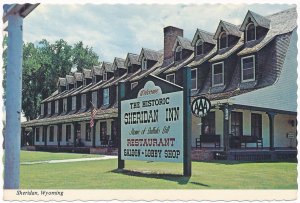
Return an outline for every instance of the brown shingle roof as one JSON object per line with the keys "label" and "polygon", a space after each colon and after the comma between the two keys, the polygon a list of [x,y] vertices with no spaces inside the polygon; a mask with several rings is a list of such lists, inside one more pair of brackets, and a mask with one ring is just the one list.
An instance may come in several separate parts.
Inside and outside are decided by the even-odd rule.
{"label": "brown shingle roof", "polygon": [[197,29],[193,39],[192,42],[192,46],[195,46],[198,39],[199,38],[203,40],[201,41],[212,44],[216,44],[216,40],[213,38],[214,34],[200,29]]}

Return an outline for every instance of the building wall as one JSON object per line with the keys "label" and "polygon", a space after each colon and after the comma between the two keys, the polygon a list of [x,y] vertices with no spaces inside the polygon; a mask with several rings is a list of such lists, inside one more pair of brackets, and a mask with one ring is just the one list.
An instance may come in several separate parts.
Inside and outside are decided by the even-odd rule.
{"label": "building wall", "polygon": [[[275,116],[274,142],[274,147],[296,147],[296,138],[292,139],[287,139],[287,133],[292,133],[296,134],[296,116],[279,114]],[[251,113],[262,114],[262,127],[263,147],[270,147],[270,139],[269,120],[268,115],[264,112],[253,111],[247,110],[243,110],[235,109],[234,112],[243,112],[243,135],[251,135]],[[196,138],[199,138],[201,133],[201,118],[196,117],[192,115],[192,147],[196,147]],[[223,147],[223,112],[220,110],[215,110],[215,122],[216,134],[221,134],[221,147]],[[214,144],[206,143],[202,147],[214,147]],[[247,143],[247,147],[256,147],[256,143]],[[231,117],[229,123],[229,133],[231,133]],[[294,126],[290,123],[293,121],[294,122]]]}

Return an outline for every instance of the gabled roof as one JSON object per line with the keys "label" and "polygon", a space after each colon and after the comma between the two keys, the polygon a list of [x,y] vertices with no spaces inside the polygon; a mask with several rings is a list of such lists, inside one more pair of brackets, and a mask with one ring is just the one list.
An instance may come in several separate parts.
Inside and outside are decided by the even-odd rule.
{"label": "gabled roof", "polygon": [[66,82],[67,84],[66,78],[63,78],[59,77],[58,79],[57,86],[66,86]]}
{"label": "gabled roof", "polygon": [[92,78],[91,70],[89,69],[83,69],[83,72],[84,78]]}
{"label": "gabled roof", "polygon": [[270,29],[270,21],[271,23],[270,19],[267,18],[256,13],[252,11],[248,11],[240,28],[240,31],[245,31],[246,29],[246,27],[249,21],[248,21],[250,17],[251,21],[256,25],[254,26],[260,26],[265,28]]}
{"label": "gabled roof", "polygon": [[114,70],[117,68],[121,68],[126,69],[124,62],[125,64],[125,60],[124,59],[115,57],[113,64]]}
{"label": "gabled roof", "polygon": [[264,47],[272,40],[277,36],[283,34],[291,32],[297,27],[297,12],[295,6],[294,8],[288,9],[278,13],[269,16],[265,16],[270,20],[270,29],[267,34],[267,35],[263,37],[263,38],[253,42],[249,43],[246,44],[244,49],[239,52],[238,55],[243,55],[250,54],[256,52],[260,50]]}
{"label": "gabled roof", "polygon": [[186,38],[179,36],[177,36],[176,40],[173,46],[173,49],[171,50],[175,51],[176,47],[179,45],[184,49],[186,49],[194,51],[194,49],[192,45],[191,44],[190,40],[189,40]]}
{"label": "gabled roof", "polygon": [[83,73],[77,72],[74,73],[75,81],[82,81],[83,79]]}
{"label": "gabled roof", "polygon": [[93,66],[92,70],[91,68],[92,73],[90,74],[95,75],[102,75],[101,66]]}
{"label": "gabled roof", "polygon": [[142,58],[143,57],[144,57],[148,60],[158,61],[163,54],[162,52],[156,51],[150,49],[144,48],[142,48],[141,53],[140,53],[138,61],[141,62]]}
{"label": "gabled roof", "polygon": [[204,42],[212,44],[216,44],[216,40],[213,38],[214,34],[200,29],[197,29],[191,44],[193,45],[191,46],[195,46],[198,39],[200,39]]}
{"label": "gabled roof", "polygon": [[75,77],[71,75],[66,75],[66,78],[67,84],[74,84],[75,82]]}
{"label": "gabled roof", "polygon": [[142,63],[138,61],[139,57],[139,55],[131,53],[128,53],[124,63],[126,67],[127,66],[128,66],[129,61],[131,64],[139,65]]}
{"label": "gabled roof", "polygon": [[103,62],[102,65],[102,70],[105,70],[107,72],[113,72],[113,70],[112,63],[107,62]]}
{"label": "gabled roof", "polygon": [[223,30],[228,34],[226,35],[231,35],[235,36],[240,37],[242,33],[239,31],[239,27],[235,25],[225,21],[221,20],[219,23],[217,30],[215,33],[214,37],[212,37],[216,40],[218,39],[219,35],[221,32],[221,28],[225,29]]}

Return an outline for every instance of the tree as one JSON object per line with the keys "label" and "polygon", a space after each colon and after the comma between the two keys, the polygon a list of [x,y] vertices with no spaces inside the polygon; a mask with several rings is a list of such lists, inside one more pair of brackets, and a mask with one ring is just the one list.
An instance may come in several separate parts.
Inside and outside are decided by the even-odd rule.
{"label": "tree", "polygon": [[[57,81],[58,77],[65,77],[66,74],[70,74],[72,67],[77,66],[80,71],[83,68],[90,68],[94,65],[98,65],[98,55],[90,48],[87,45],[85,48],[82,42],[76,43],[73,47],[62,39],[57,41],[52,44],[44,39],[37,44],[27,43],[23,45],[23,56],[22,95],[22,109],[27,120],[31,120],[35,118],[39,115],[41,101],[51,95],[55,91],[57,90]],[[3,72],[5,76],[7,55],[4,50],[3,57]],[[3,86],[5,89],[5,78],[3,81]],[[7,39],[4,38],[3,47]]]}
{"label": "tree", "polygon": [[83,69],[90,69],[93,65],[97,65],[98,63],[98,57],[96,53],[94,52],[92,47],[91,47],[86,46],[85,48],[82,42],[82,40],[74,45],[72,52],[73,60],[72,59],[73,64],[77,66],[77,71],[82,72]]}

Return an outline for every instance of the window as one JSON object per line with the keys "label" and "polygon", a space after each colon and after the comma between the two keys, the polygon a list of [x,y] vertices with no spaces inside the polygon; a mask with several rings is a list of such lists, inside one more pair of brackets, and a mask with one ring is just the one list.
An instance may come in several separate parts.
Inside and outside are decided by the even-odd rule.
{"label": "window", "polygon": [[224,63],[222,62],[214,64],[213,63],[212,70],[212,86],[214,86],[223,85],[224,83]]}
{"label": "window", "polygon": [[142,63],[141,64],[142,66],[142,70],[146,70],[147,68],[147,61],[145,57],[142,58]]}
{"label": "window", "polygon": [[43,129],[42,133],[43,131],[42,138],[42,142],[45,142],[45,134],[44,129],[46,128],[41,128]]}
{"label": "window", "polygon": [[166,80],[172,83],[175,83],[175,73],[171,74],[170,74],[166,76]]}
{"label": "window", "polygon": [[203,54],[203,42],[200,38],[196,43],[196,55],[200,55]]}
{"label": "window", "polygon": [[262,138],[262,116],[263,115],[259,114],[252,113],[251,116],[251,135],[254,136],[259,137],[257,138]]}
{"label": "window", "polygon": [[86,141],[91,141],[91,132],[90,123],[86,123],[86,138],[85,136]]}
{"label": "window", "polygon": [[103,81],[106,81],[107,79],[107,73],[105,71],[103,74]]}
{"label": "window", "polygon": [[109,103],[109,88],[107,88],[103,90],[103,105],[108,105]]}
{"label": "window", "polygon": [[197,88],[197,69],[192,69],[191,72],[191,76],[192,86],[192,90],[196,90]]}
{"label": "window", "polygon": [[253,22],[251,22],[247,25],[246,30],[246,42],[249,41],[256,40],[256,28]]}
{"label": "window", "polygon": [[92,83],[96,83],[96,76],[93,76],[92,79]]}
{"label": "window", "polygon": [[55,102],[55,112],[56,114],[60,112],[58,112],[59,101],[57,99]]}
{"label": "window", "polygon": [[86,86],[86,79],[84,79],[83,82],[83,86]]}
{"label": "window", "polygon": [[66,125],[66,142],[67,142],[71,141],[71,125]]}
{"label": "window", "polygon": [[178,46],[175,51],[175,61],[180,61],[182,58],[182,47],[180,46]]}
{"label": "window", "polygon": [[228,44],[227,39],[227,35],[225,31],[224,31],[220,34],[219,41],[219,49],[222,49],[227,47],[227,42]]}
{"label": "window", "polygon": [[48,102],[48,106],[47,104],[48,110],[48,115],[52,114],[51,113],[51,102]]}
{"label": "window", "polygon": [[255,80],[255,59],[254,55],[246,57],[245,57],[241,59],[241,74],[242,82],[253,81]]}
{"label": "window", "polygon": [[43,117],[44,113],[44,103],[42,103],[41,106],[41,114]]}
{"label": "window", "polygon": [[72,110],[76,110],[76,96],[73,96],[72,99]]}
{"label": "window", "polygon": [[131,89],[132,89],[138,85],[138,82],[135,82],[131,83]]}
{"label": "window", "polygon": [[86,94],[82,94],[81,97],[81,108],[86,108]]}
{"label": "window", "polygon": [[95,107],[97,107],[97,91],[93,91],[95,92],[92,92],[92,102]]}
{"label": "window", "polygon": [[35,131],[36,142],[39,142],[40,138],[39,132],[40,132],[39,128],[36,128]]}
{"label": "window", "polygon": [[209,135],[215,135],[215,112],[209,112],[206,116],[202,118],[202,134]]}
{"label": "window", "polygon": [[50,126],[50,133],[49,142],[53,142],[54,140],[54,126]]}
{"label": "window", "polygon": [[64,98],[63,101],[63,112],[66,112],[67,110],[67,98]]}
{"label": "window", "polygon": [[242,136],[243,134],[243,116],[242,112],[232,112],[231,115],[231,134],[234,136]]}

